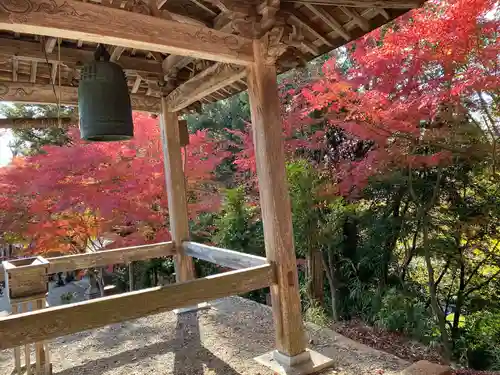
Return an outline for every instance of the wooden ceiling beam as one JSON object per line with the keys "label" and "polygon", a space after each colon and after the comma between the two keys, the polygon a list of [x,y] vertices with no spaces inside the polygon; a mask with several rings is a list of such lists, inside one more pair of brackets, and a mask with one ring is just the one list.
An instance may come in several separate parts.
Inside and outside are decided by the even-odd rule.
{"label": "wooden ceiling beam", "polygon": [[[17,82],[12,82],[0,81],[0,101],[4,101],[37,104],[57,104],[57,99],[54,93],[52,85],[45,85]],[[147,97],[143,95],[137,95],[131,94],[131,101],[133,110],[143,112],[156,113],[160,112],[161,103],[159,97]],[[78,88],[69,86],[61,86],[60,90],[56,84],[55,89],[60,99],[62,105],[77,106],[78,102]]]}
{"label": "wooden ceiling beam", "polygon": [[233,66],[228,64],[216,63],[182,84],[174,90],[167,96],[166,101],[169,111],[173,112],[178,111],[199,100],[206,96],[211,94],[226,86],[239,80],[246,76],[246,68],[239,66]]}
{"label": "wooden ceiling beam", "polygon": [[330,47],[334,47],[331,41],[324,36],[322,35],[316,30],[301,16],[297,14],[291,13],[288,18],[288,23],[289,23],[296,26],[297,27],[302,28],[307,31],[324,44]]}
{"label": "wooden ceiling beam", "polygon": [[176,76],[178,71],[183,68],[187,65],[194,61],[194,58],[188,56],[170,55],[162,61],[162,66],[163,72],[167,77]]}
{"label": "wooden ceiling beam", "polygon": [[281,2],[286,3],[291,3],[310,4],[324,6],[340,6],[364,8],[376,7],[398,9],[410,9],[419,7],[423,2],[418,0],[281,0]]}
{"label": "wooden ceiling beam", "polygon": [[368,32],[371,28],[367,20],[363,17],[354,9],[349,8],[342,6],[338,7],[357,24],[363,31]]}
{"label": "wooden ceiling beam", "polygon": [[349,41],[352,39],[348,31],[344,29],[344,27],[330,14],[327,11],[312,4],[306,3],[305,6],[307,8],[320,19],[332,29],[335,31],[343,38],[347,41]]}
{"label": "wooden ceiling beam", "polygon": [[49,7],[46,0],[27,0],[23,2],[0,2],[0,29],[16,32],[66,38],[125,47],[193,57],[243,65],[247,65],[253,62],[252,40],[235,35],[222,32],[206,27],[201,27],[127,11],[73,0],[51,0]]}
{"label": "wooden ceiling beam", "polygon": [[[20,60],[29,60],[46,63],[46,59],[42,47],[37,43],[30,42],[11,39],[0,39],[0,60],[6,60],[14,57]],[[158,62],[135,57],[121,56],[118,64],[126,71],[134,71],[140,74],[146,74],[163,75],[162,64]],[[92,51],[61,47],[61,60],[62,64],[72,68],[82,65],[86,62],[94,60],[94,52]],[[50,63],[57,63],[58,59],[57,53],[46,54]]]}
{"label": "wooden ceiling beam", "polygon": [[[52,118],[16,118],[0,119],[0,129],[35,129],[59,126],[59,120],[56,116]],[[63,117],[59,119],[61,124],[62,125],[66,126],[76,121],[70,117]]]}

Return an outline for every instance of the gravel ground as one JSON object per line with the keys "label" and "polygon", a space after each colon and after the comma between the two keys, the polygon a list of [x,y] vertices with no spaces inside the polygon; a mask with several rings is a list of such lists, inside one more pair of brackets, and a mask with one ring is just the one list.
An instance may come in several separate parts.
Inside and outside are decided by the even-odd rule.
{"label": "gravel ground", "polygon": [[[156,315],[56,339],[51,342],[51,352],[54,374],[61,375],[138,375],[161,374],[184,375],[236,375],[240,374],[273,375],[271,371],[256,363],[252,358],[273,349],[274,335],[270,308],[238,297],[232,297],[213,302],[211,309],[186,313],[178,316],[171,312]],[[325,328],[307,324],[311,348],[335,359],[335,367],[322,373],[343,375],[394,374],[410,364],[393,355],[373,349],[353,341]],[[13,367],[12,350],[0,352],[0,374],[11,374]]]}

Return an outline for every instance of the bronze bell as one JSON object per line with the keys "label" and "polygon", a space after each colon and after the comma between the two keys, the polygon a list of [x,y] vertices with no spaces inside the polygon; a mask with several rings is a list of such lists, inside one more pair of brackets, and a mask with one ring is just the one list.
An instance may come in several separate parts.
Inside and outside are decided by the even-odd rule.
{"label": "bronze bell", "polygon": [[90,141],[119,141],[131,139],[133,135],[133,128],[132,111],[126,78],[122,69],[119,65],[109,61],[110,56],[104,46],[99,45],[95,54],[95,61],[84,65],[81,71],[81,76],[78,91],[78,101],[81,138]]}

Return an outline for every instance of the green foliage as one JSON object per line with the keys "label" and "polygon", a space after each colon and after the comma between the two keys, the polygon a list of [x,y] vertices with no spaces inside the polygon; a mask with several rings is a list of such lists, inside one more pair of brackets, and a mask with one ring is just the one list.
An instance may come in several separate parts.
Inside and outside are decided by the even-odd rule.
{"label": "green foliage", "polygon": [[476,369],[500,371],[500,311],[483,311],[468,316],[466,322],[466,326],[463,338],[466,344],[461,346],[466,350],[467,365]]}
{"label": "green foliage", "polygon": [[257,207],[251,205],[245,202],[245,193],[242,187],[237,188],[225,190],[225,198],[220,216],[215,222],[217,231],[212,240],[219,246],[236,251],[240,251],[257,255],[265,255],[262,222],[258,214],[259,214]]}
{"label": "green foliage", "polygon": [[401,332],[411,337],[416,338],[424,342],[428,343],[433,339],[435,334],[433,318],[431,313],[424,302],[415,296],[407,295],[401,290],[391,288],[385,292],[382,298],[380,308],[376,314],[375,324],[390,331]]}
{"label": "green foliage", "polygon": [[[12,129],[12,133],[14,138],[10,145],[13,155],[32,155],[42,152],[43,146],[52,145],[63,146],[70,143],[70,139],[67,134],[67,129],[55,127],[40,129]],[[14,104],[2,104],[0,107],[0,115],[4,116],[8,118],[15,117],[35,118],[40,117],[57,117],[58,113],[57,105],[36,105]],[[69,116],[73,114],[74,109],[69,107],[61,107],[59,112],[60,116]]]}

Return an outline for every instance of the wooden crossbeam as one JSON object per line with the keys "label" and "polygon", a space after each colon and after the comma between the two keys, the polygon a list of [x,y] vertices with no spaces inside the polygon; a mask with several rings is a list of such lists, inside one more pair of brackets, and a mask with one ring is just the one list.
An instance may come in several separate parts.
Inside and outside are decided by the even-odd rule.
{"label": "wooden crossbeam", "polygon": [[246,71],[244,67],[231,65],[222,63],[216,63],[182,84],[169,94],[166,99],[169,111],[174,112],[178,111],[184,108],[210,94],[246,76]]}
{"label": "wooden crossbeam", "polygon": [[242,270],[232,271],[186,282],[160,287],[156,287],[72,304],[53,307],[41,310],[13,315],[0,319],[0,350],[6,349],[30,343],[42,341],[108,325],[159,313],[182,307],[192,306],[202,302],[244,293],[269,286],[274,283],[274,276],[273,267],[269,264]]}
{"label": "wooden crossbeam", "polygon": [[[114,264],[126,264],[133,261],[144,260],[174,255],[174,249],[172,241],[159,243],[108,250],[104,250],[95,252],[47,258],[49,265],[48,273],[52,274],[60,272],[65,272],[89,268],[90,267],[99,267]],[[0,263],[0,281],[4,281],[4,270]]]}
{"label": "wooden crossbeam", "polygon": [[282,2],[287,3],[295,3],[308,4],[328,6],[342,6],[364,8],[379,7],[383,8],[402,9],[407,9],[416,8],[420,6],[423,2],[418,0],[281,0]]}
{"label": "wooden crossbeam", "polygon": [[348,31],[344,29],[344,27],[330,14],[325,10],[312,4],[306,2],[305,6],[314,14],[347,41],[351,41],[351,37]]}
{"label": "wooden crossbeam", "polygon": [[[0,39],[0,58],[5,61],[14,57],[19,60],[31,60],[40,63],[46,63],[46,59],[42,47],[39,43],[10,39]],[[118,63],[126,71],[134,71],[140,74],[152,74],[161,75],[163,72],[161,63],[154,61],[131,57],[121,56]],[[61,47],[61,63],[71,68],[80,67],[83,63],[94,60],[94,51],[83,50]],[[56,51],[52,53],[46,53],[50,64],[58,62],[58,55]]]}
{"label": "wooden crossbeam", "polygon": [[[56,116],[51,118],[16,118],[0,119],[0,129],[24,129],[35,128],[35,129],[59,126],[59,120]],[[64,126],[68,125],[74,121],[71,117],[64,117],[60,119],[60,124]]]}
{"label": "wooden crossbeam", "polygon": [[184,251],[186,255],[207,261],[215,264],[234,269],[240,269],[262,265],[267,263],[266,258],[250,254],[243,253],[235,251],[202,244],[199,243],[186,241],[183,244]]}
{"label": "wooden crossbeam", "polygon": [[[58,100],[54,94],[54,89],[52,85],[46,85],[16,82],[10,82],[0,81],[0,101],[5,101],[22,103],[41,104],[57,104]],[[133,110],[141,112],[156,113],[160,112],[161,104],[160,98],[135,94],[131,94],[130,97]],[[62,105],[77,106],[78,102],[78,87],[64,86],[60,88],[56,85],[55,89],[58,97],[60,96],[60,101]]]}
{"label": "wooden crossbeam", "polygon": [[101,43],[124,47],[193,57],[246,65],[253,61],[252,48],[252,40],[243,37],[218,31],[207,27],[203,27],[108,7],[71,0],[27,0],[20,2],[0,2],[0,29],[23,33],[35,34]]}

